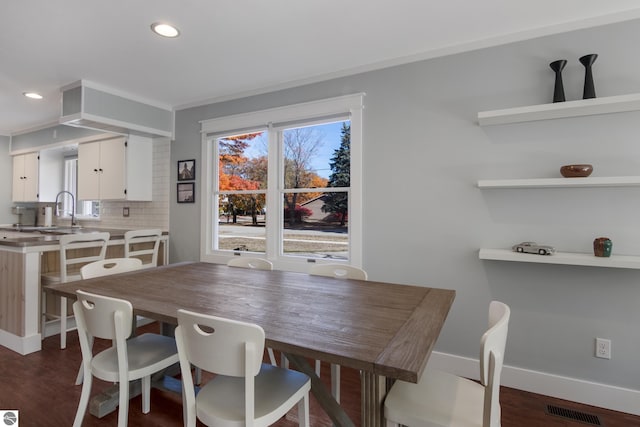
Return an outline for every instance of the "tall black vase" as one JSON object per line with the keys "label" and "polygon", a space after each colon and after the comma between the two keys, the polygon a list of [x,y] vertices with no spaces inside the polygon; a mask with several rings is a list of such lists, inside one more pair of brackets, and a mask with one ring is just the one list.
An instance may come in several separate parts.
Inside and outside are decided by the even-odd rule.
{"label": "tall black vase", "polygon": [[562,78],[562,74],[561,73],[567,62],[566,60],[562,59],[553,62],[549,64],[551,68],[555,73],[555,85],[554,89],[553,102],[565,102],[565,97]]}
{"label": "tall black vase", "polygon": [[592,65],[597,58],[598,54],[591,54],[580,57],[579,60],[585,67],[585,77],[583,95],[583,99],[596,98],[592,72]]}

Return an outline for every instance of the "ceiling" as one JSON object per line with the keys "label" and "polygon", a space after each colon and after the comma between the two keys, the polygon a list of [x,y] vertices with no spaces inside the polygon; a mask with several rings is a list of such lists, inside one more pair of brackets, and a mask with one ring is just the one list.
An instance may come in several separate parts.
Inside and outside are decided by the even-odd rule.
{"label": "ceiling", "polygon": [[[56,122],[60,113],[60,88],[82,79],[113,89],[117,93],[175,109],[272,90],[441,55],[549,34],[640,17],[640,3],[636,0],[348,0],[121,0],[99,1],[75,0],[3,0],[0,4],[0,135],[9,135]],[[181,37],[174,39],[161,38],[150,31],[150,25],[157,21],[172,23],[180,29]],[[37,91],[45,97],[39,101],[28,99],[21,94],[26,91]]]}

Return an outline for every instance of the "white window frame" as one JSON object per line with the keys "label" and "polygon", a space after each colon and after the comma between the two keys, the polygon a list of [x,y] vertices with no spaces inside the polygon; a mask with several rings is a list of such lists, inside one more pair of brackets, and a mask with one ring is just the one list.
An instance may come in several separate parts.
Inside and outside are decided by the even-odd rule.
{"label": "white window frame", "polygon": [[[199,190],[201,205],[201,220],[200,259],[204,262],[225,263],[234,257],[233,252],[212,250],[213,241],[218,224],[217,209],[214,213],[214,192],[218,174],[218,166],[216,153],[217,145],[212,135],[229,135],[257,129],[269,129],[270,147],[274,147],[270,138],[277,138],[276,133],[289,123],[320,121],[334,117],[351,121],[350,146],[351,164],[349,200],[349,237],[350,245],[349,264],[362,268],[363,255],[362,172],[363,168],[362,153],[362,114],[364,93],[350,95],[247,113],[217,118],[201,121],[203,182]],[[282,231],[282,209],[275,209],[279,215],[267,215],[267,244],[265,257],[271,261],[276,269],[307,272],[309,262],[325,262],[316,258],[311,261],[307,258],[279,254],[277,250]],[[278,182],[278,186],[270,186],[267,190],[267,206],[282,206],[282,182],[271,174],[278,174],[278,168],[269,166],[269,182]],[[270,149],[268,155],[269,165],[279,165],[280,152]]]}

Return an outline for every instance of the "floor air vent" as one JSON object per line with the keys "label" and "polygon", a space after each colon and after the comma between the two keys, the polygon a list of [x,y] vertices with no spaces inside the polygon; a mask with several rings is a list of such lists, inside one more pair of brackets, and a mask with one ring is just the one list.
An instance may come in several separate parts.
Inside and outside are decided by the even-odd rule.
{"label": "floor air vent", "polygon": [[545,412],[550,415],[572,420],[593,426],[604,426],[596,415],[589,414],[582,412],[560,407],[552,405],[546,405]]}

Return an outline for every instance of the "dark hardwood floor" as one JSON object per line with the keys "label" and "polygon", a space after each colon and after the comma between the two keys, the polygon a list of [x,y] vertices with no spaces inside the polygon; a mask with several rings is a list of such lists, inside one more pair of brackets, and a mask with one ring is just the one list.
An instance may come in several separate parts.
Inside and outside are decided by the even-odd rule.
{"label": "dark hardwood floor", "polygon": [[[20,425],[27,427],[53,427],[68,426],[72,424],[82,388],[73,384],[81,359],[77,335],[71,332],[68,338],[68,347],[65,351],[58,348],[59,340],[56,335],[43,341],[43,350],[23,357],[0,346],[0,410],[19,409]],[[583,405],[503,387],[501,391],[502,427],[583,427],[587,425],[600,425],[608,427],[627,427],[640,426],[640,417]],[[180,396],[176,393],[153,389],[151,399],[151,412],[146,415],[141,413],[141,397],[131,399],[129,411],[129,427],[148,426],[158,427],[182,425],[182,409]],[[360,425],[360,385],[358,371],[342,368],[342,404],[356,425]],[[595,416],[600,424],[587,424],[546,414],[545,409],[548,404]],[[99,419],[87,414],[83,423],[85,427],[117,425],[117,411]],[[311,397],[311,426],[330,426],[331,422]],[[275,425],[285,427],[297,426],[297,418],[294,410]],[[110,384],[94,380],[93,393],[106,389]],[[323,365],[322,378],[328,385],[329,365]],[[155,332],[158,328],[155,323],[142,328]]]}

